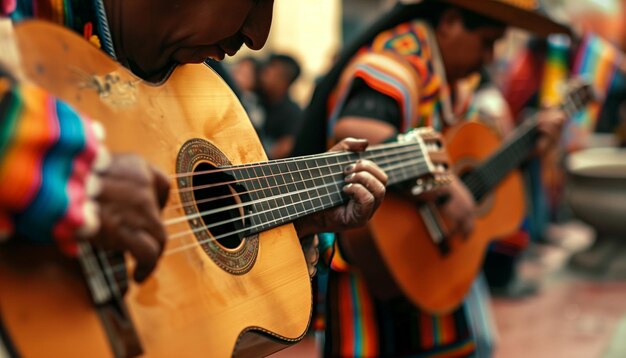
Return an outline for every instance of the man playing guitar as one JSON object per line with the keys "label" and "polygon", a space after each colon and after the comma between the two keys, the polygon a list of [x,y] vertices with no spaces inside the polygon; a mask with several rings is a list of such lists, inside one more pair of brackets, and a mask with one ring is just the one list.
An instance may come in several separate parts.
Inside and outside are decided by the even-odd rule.
{"label": "man playing guitar", "polygon": [[[76,239],[87,239],[103,247],[130,253],[137,263],[134,279],[142,282],[153,271],[166,241],[164,227],[160,221],[159,210],[167,201],[169,186],[167,177],[141,158],[132,154],[108,154],[101,142],[103,134],[91,120],[83,117],[69,106],[38,88],[15,81],[10,70],[1,70],[0,75],[0,139],[0,241],[15,236],[33,240],[56,241],[66,253],[76,253]],[[29,18],[49,20],[70,28],[81,35],[142,78],[155,82],[163,79],[172,68],[179,64],[203,62],[207,58],[222,60],[226,55],[233,56],[243,44],[254,50],[262,49],[267,38],[271,22],[273,0],[202,1],[192,0],[175,1],[161,0],[75,0],[59,1],[0,0],[0,15],[18,21]],[[299,237],[309,236],[321,230],[335,231],[364,224],[371,216],[384,195],[385,174],[372,162],[363,161],[346,171],[346,186],[344,190],[351,200],[345,205],[304,218],[295,222]],[[333,149],[340,150],[363,151],[367,145],[366,141],[346,140]],[[308,255],[311,273],[318,256],[314,247]]]}
{"label": "man playing guitar", "polygon": [[[322,137],[329,132],[337,140],[351,136],[367,138],[371,143],[380,143],[409,128],[426,125],[442,129],[465,117],[472,91],[458,86],[461,81],[493,60],[494,45],[503,35],[507,26],[516,26],[538,32],[565,31],[562,27],[545,18],[538,19],[531,1],[443,1],[433,0],[398,6],[366,31],[360,39],[343,51],[343,56],[316,90],[303,131],[309,139],[301,138],[294,151],[299,155],[308,153],[325,141]],[[321,241],[322,256],[328,259],[330,268],[326,307],[325,356],[429,356],[433,355],[458,356],[483,355],[475,348],[479,335],[472,329],[467,307],[463,305],[452,312],[444,314],[432,314],[421,310],[399,293],[380,272],[385,269],[372,261],[379,255],[371,240],[351,235]],[[449,231],[466,235],[472,231],[475,207],[474,200],[463,183],[457,177],[451,185],[441,190],[435,201],[447,222]],[[557,140],[564,116],[556,110],[544,113],[540,126],[543,135],[538,145],[539,151]],[[532,16],[535,21],[515,20]],[[380,293],[386,297],[374,296],[373,292]],[[418,200],[433,200],[423,197]]]}

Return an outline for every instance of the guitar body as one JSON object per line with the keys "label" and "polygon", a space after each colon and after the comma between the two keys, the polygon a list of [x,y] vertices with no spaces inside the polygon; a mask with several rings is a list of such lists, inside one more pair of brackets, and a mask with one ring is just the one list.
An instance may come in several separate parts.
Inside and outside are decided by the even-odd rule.
{"label": "guitar body", "polygon": [[[512,172],[502,181],[494,192],[487,196],[478,204],[477,217],[474,231],[468,238],[454,237],[446,238],[449,249],[444,254],[434,242],[419,210],[414,202],[390,193],[369,223],[375,241],[390,272],[405,296],[418,306],[430,312],[439,313],[449,312],[460,304],[470,288],[480,269],[488,245],[491,241],[512,233],[519,228],[525,214],[525,202],[523,180],[519,172]],[[497,151],[501,145],[501,140],[493,130],[482,124],[475,122],[466,122],[451,128],[445,133],[446,147],[455,172],[460,175],[468,171]]]}
{"label": "guitar body", "polygon": [[[229,248],[213,241],[199,245],[200,238],[210,237],[208,230],[202,230],[203,236],[192,234],[200,219],[182,221],[167,227],[170,238],[156,272],[142,286],[131,283],[124,299],[146,357],[201,356],[266,355],[302,339],[308,327],[312,304],[310,280],[301,247],[293,226],[289,224],[244,239],[238,247]],[[202,165],[240,164],[267,160],[262,147],[241,105],[221,78],[204,65],[190,65],[177,68],[163,85],[153,85],[140,80],[78,36],[56,26],[40,22],[26,22],[15,27],[22,65],[28,80],[46,89],[104,125],[107,135],[106,143],[112,152],[136,152],[167,174],[192,172]],[[20,252],[11,245],[0,248],[0,315],[10,338],[17,351],[25,357],[54,356],[63,357],[110,357],[112,341],[95,310],[78,266],[50,250],[40,258],[29,256],[30,249]],[[181,202],[196,198],[172,193],[163,215],[164,221],[199,212],[196,205],[182,209]],[[171,188],[182,190],[191,184],[182,177]],[[22,261],[4,260],[19,255]],[[166,251],[177,248],[181,250],[170,255]]]}
{"label": "guitar body", "polygon": [[87,354],[96,357],[111,357],[112,351],[97,313],[94,309],[88,291],[83,282],[80,268],[76,262],[65,257],[57,250],[44,247],[22,246],[13,245],[9,248],[0,247],[0,285],[2,292],[0,299],[0,312],[9,343],[24,357],[78,357]]}

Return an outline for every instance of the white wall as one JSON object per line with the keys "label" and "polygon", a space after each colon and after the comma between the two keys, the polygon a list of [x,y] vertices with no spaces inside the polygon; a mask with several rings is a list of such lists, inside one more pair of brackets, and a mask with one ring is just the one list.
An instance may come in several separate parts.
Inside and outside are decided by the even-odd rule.
{"label": "white wall", "polygon": [[312,91],[315,78],[325,72],[332,62],[332,58],[340,46],[341,32],[341,0],[275,0],[273,24],[268,41],[264,49],[256,53],[251,53],[243,50],[242,53],[257,55],[262,58],[271,52],[286,53],[293,56],[300,62],[303,71],[300,79],[295,85],[293,94],[295,99],[303,105],[307,104]]}

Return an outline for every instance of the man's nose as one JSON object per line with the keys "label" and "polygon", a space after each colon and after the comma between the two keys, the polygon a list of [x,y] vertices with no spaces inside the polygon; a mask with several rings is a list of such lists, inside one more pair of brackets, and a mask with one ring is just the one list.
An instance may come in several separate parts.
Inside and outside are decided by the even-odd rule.
{"label": "man's nose", "polygon": [[260,50],[265,44],[267,40],[272,20],[273,8],[273,0],[263,0],[258,2],[247,17],[241,30],[241,34],[243,35],[246,46],[253,50]]}

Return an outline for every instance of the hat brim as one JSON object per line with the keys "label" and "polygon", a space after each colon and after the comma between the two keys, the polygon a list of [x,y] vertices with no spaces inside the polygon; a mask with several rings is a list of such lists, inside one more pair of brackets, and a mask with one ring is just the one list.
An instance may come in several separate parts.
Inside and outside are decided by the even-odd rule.
{"label": "hat brim", "polygon": [[535,10],[526,10],[500,1],[492,0],[442,0],[445,2],[450,3],[496,20],[498,20],[508,26],[516,27],[533,33],[540,36],[548,36],[549,34],[558,33],[571,34],[570,28],[551,19]]}

